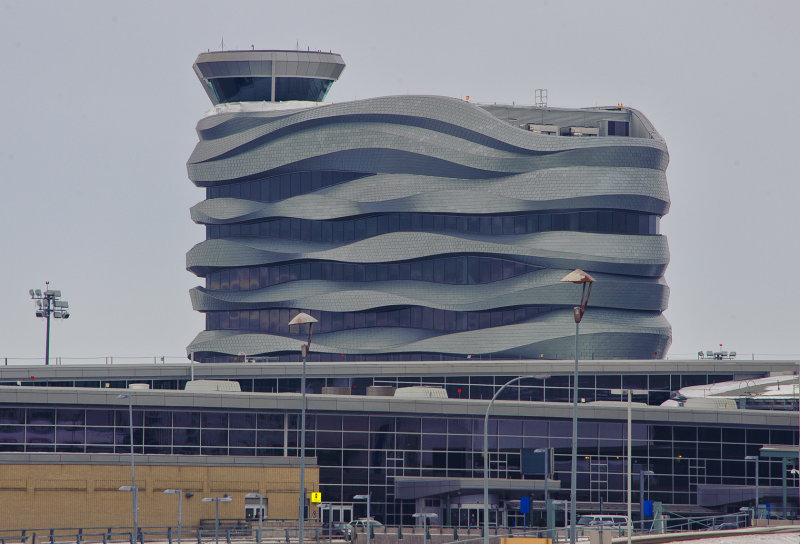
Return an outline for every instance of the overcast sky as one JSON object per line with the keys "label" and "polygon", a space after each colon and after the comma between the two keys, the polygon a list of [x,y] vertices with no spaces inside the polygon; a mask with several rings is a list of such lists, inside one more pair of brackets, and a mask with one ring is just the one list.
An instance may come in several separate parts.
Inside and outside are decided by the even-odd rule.
{"label": "overcast sky", "polygon": [[72,318],[53,325],[51,354],[63,357],[180,357],[203,325],[202,315],[191,310],[188,290],[201,282],[185,269],[185,252],[204,238],[204,230],[189,219],[189,208],[205,195],[187,179],[185,164],[196,142],[195,124],[211,106],[191,68],[198,52],[224,48],[332,50],[341,54],[348,66],[327,99],[341,101],[396,94],[470,95],[473,102],[532,104],[536,88],[547,88],[551,107],[580,107],[623,103],[642,110],[668,142],[671,161],[667,173],[673,207],[660,225],[672,251],[667,277],[671,292],[667,316],[673,327],[672,359],[721,345],[748,358],[800,358],[798,331],[800,305],[798,220],[800,135],[799,2],[665,2],[453,2],[413,1],[373,2],[41,2],[0,0],[0,228],[0,359],[43,358],[45,328],[26,292],[50,282],[70,303]]}

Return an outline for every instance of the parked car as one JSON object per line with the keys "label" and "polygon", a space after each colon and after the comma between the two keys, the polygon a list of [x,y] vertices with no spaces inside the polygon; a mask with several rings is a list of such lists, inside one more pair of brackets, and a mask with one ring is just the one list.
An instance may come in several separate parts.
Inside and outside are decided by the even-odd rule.
{"label": "parked car", "polygon": [[372,526],[373,530],[378,527],[383,527],[382,523],[374,519],[360,518],[361,519],[354,520],[350,522],[350,526],[356,529],[360,529],[365,530],[368,526]]}
{"label": "parked car", "polygon": [[323,524],[321,536],[325,538],[342,538],[348,541],[350,540],[352,532],[352,527],[348,523],[342,522],[329,522]]}
{"label": "parked car", "polygon": [[615,527],[626,526],[628,522],[627,516],[609,515],[582,515],[578,520],[577,526],[602,527]]}

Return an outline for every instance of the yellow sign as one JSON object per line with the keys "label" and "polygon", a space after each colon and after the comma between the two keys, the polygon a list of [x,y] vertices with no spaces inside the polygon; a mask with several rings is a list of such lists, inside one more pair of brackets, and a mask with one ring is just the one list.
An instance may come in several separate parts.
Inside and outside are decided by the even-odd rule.
{"label": "yellow sign", "polygon": [[321,492],[312,492],[311,495],[311,502],[313,503],[317,503],[321,502]]}

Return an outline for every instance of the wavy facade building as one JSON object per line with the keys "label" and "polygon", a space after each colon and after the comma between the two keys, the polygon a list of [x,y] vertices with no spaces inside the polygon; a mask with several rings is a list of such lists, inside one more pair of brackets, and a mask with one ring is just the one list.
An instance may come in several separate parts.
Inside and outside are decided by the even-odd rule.
{"label": "wavy facade building", "polygon": [[194,68],[216,107],[197,124],[199,141],[187,164],[190,180],[206,190],[206,199],[192,208],[192,220],[206,227],[207,238],[187,253],[187,268],[206,282],[191,291],[192,306],[206,315],[206,327],[187,348],[198,361],[224,361],[240,356],[294,361],[304,340],[302,331],[287,324],[299,310],[317,317],[310,360],[428,360],[472,357],[557,359],[574,357],[574,325],[571,308],[580,298],[575,286],[558,282],[572,268],[585,269],[597,279],[581,331],[580,358],[661,358],[669,347],[672,329],[664,317],[669,292],[663,276],[670,256],[658,223],[670,206],[665,174],[669,156],[664,140],[640,112],[629,108],[562,109],[524,106],[478,106],[462,100],[435,96],[394,96],[340,103],[323,103],[324,95],[345,67],[339,55],[319,52],[242,51],[200,54]]}

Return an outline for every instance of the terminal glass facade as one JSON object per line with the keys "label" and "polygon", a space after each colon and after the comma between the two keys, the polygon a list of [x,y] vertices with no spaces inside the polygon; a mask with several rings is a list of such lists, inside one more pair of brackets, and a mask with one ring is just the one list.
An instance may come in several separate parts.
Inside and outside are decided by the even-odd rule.
{"label": "terminal glass facade", "polygon": [[[351,504],[353,495],[371,493],[373,514],[386,524],[413,524],[414,502],[395,498],[394,478],[404,476],[443,478],[483,478],[482,445],[483,417],[418,414],[316,412],[308,415],[307,454],[317,457],[324,500],[336,504]],[[698,486],[712,484],[753,485],[753,471],[743,457],[756,454],[764,444],[797,444],[797,429],[753,426],[714,426],[652,422],[633,424],[633,471],[651,470],[656,474],[649,478],[649,499],[663,502],[666,509],[690,508],[697,503]],[[134,445],[137,453],[263,456],[296,456],[298,452],[298,414],[286,410],[264,411],[139,407],[134,409]],[[0,452],[126,453],[130,452],[128,411],[118,406],[92,407],[10,404],[0,407]],[[560,481],[561,495],[569,490],[571,423],[569,419],[500,417],[489,420],[490,478],[519,479],[521,450],[529,448],[553,448],[555,452],[554,477]],[[624,421],[579,421],[578,500],[622,504],[624,497],[626,442]],[[781,486],[781,460],[761,459],[760,486]],[[793,476],[789,486],[798,485]]]}

